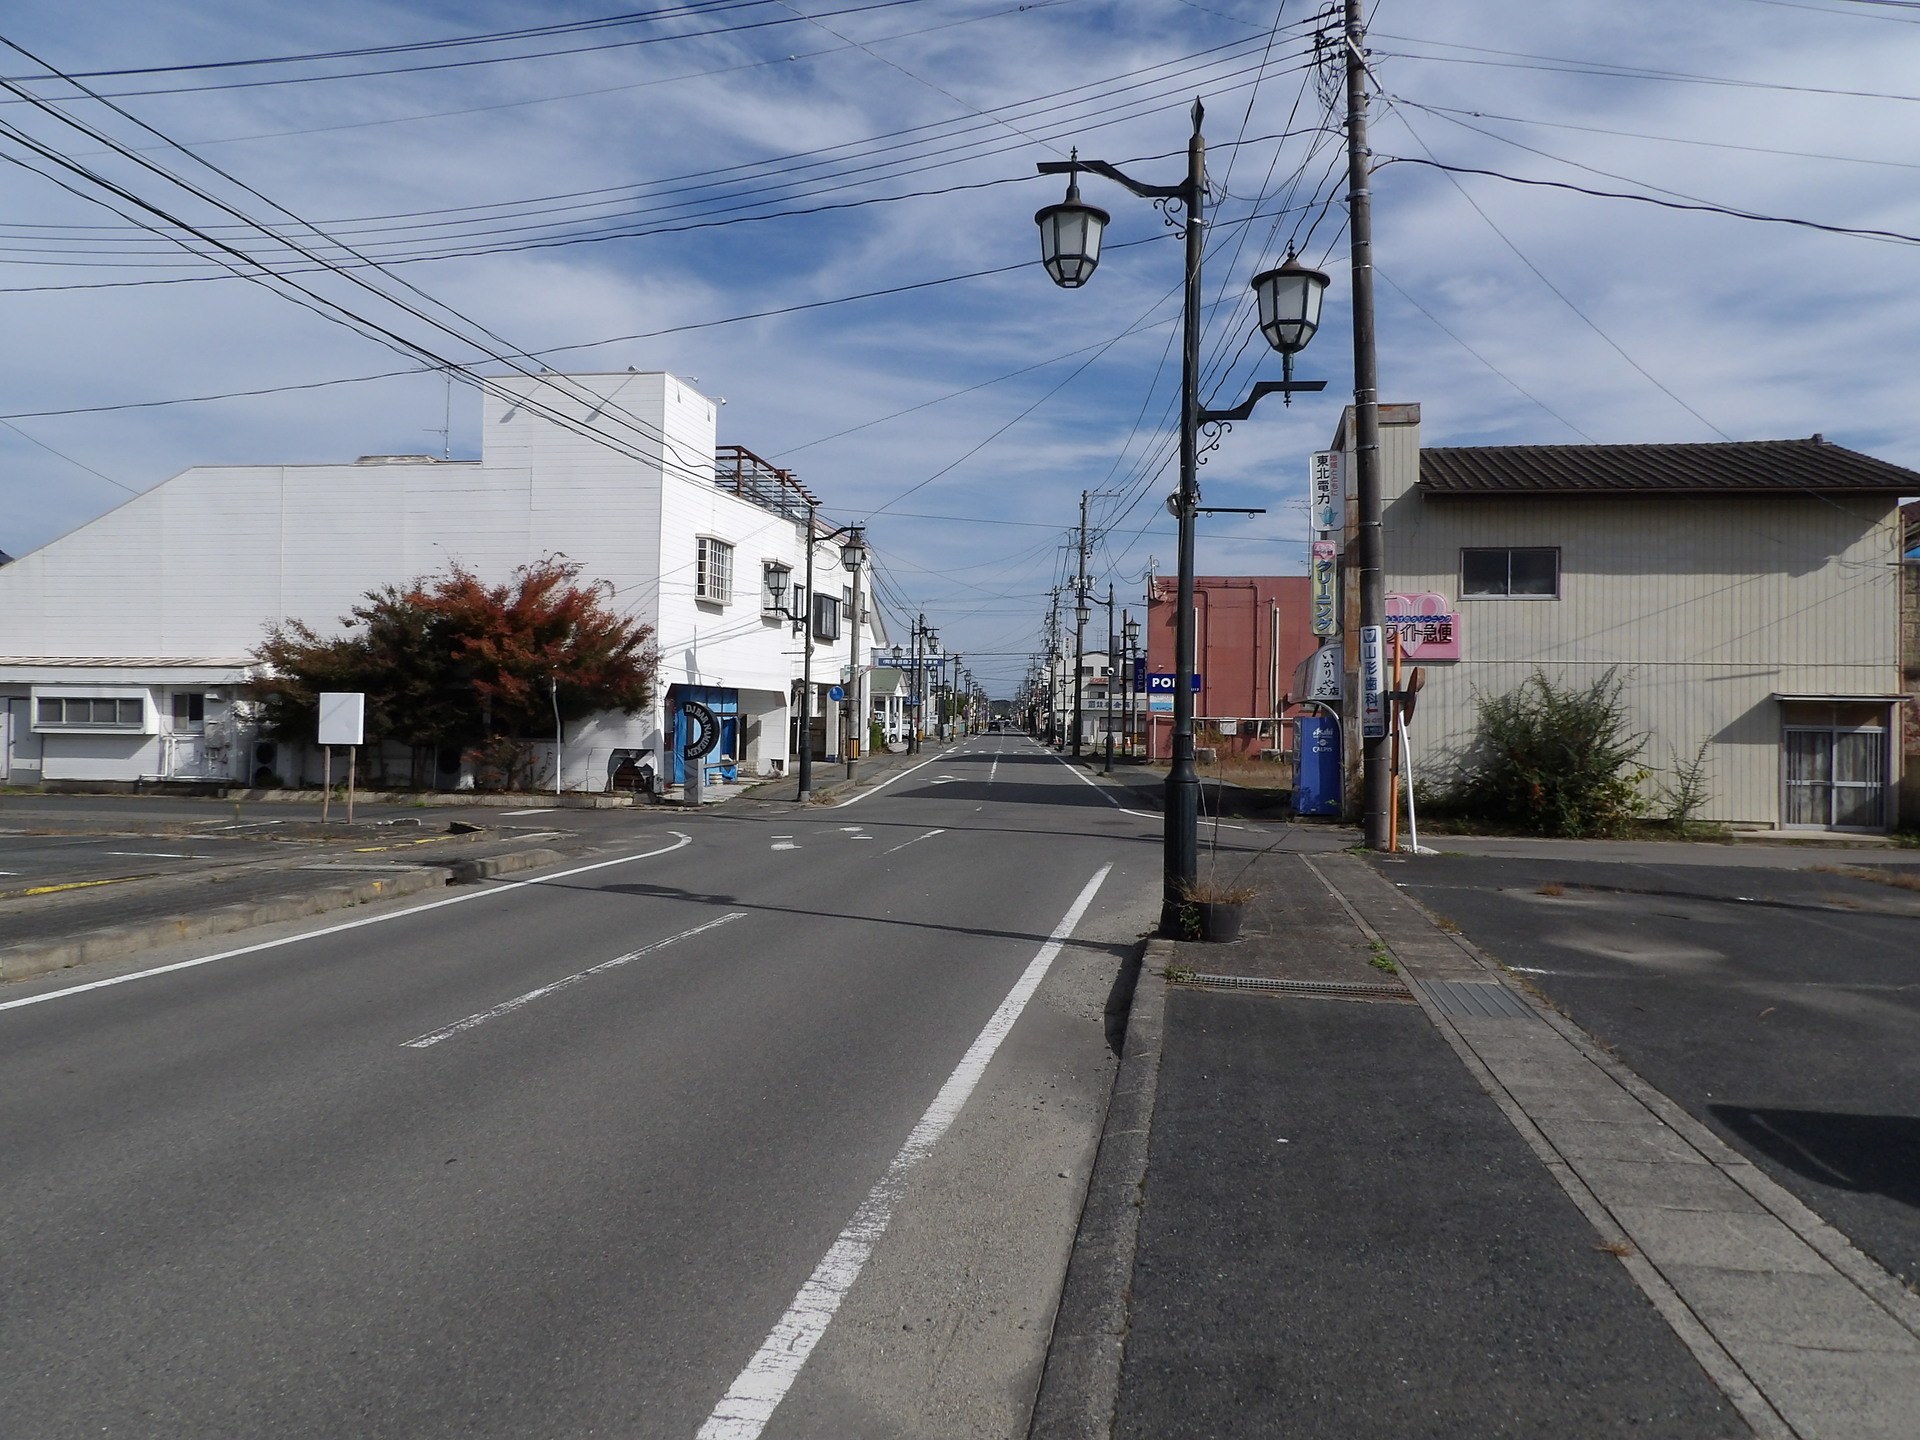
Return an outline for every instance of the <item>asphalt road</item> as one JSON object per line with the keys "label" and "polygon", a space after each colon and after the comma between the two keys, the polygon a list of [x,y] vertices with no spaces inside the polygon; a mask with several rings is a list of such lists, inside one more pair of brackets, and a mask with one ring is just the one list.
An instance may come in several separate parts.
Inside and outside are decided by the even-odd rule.
{"label": "asphalt road", "polygon": [[[1920,897],[1907,889],[1820,871],[1441,856],[1379,863],[1380,870],[1547,996],[1649,1082],[1686,1107],[1908,1284],[1920,1283]],[[1873,857],[1834,856],[1823,863],[1845,867]]]}
{"label": "asphalt road", "polygon": [[[992,736],[839,808],[750,803],[703,815],[629,814],[630,854],[414,907],[403,903],[184,969],[118,965],[0,991],[0,1244],[8,1262],[0,1309],[0,1434],[41,1437],[427,1437],[1013,1435],[1032,1393],[1111,1074],[1103,1014],[1129,942],[1151,922],[1159,868],[1157,822],[1132,815],[1026,740]],[[215,942],[159,960],[226,954]],[[796,1334],[819,1348],[795,1368]]]}

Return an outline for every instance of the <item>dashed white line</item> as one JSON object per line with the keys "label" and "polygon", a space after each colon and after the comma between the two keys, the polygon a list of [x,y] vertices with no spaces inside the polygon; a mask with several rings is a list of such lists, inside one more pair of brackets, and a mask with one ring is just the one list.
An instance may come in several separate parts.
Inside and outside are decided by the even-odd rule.
{"label": "dashed white line", "polygon": [[100,852],[105,855],[126,858],[168,858],[189,859],[210,858],[183,854],[176,852]]}
{"label": "dashed white line", "polygon": [[697,1433],[696,1440],[756,1440],[796,1379],[886,1229],[911,1171],[929,1154],[953,1122],[1113,866],[1108,863],[1092,877],[955,1068],[888,1167],[755,1354]]}
{"label": "dashed white line", "polygon": [[997,771],[1000,761],[1000,757],[996,755],[991,766],[987,783],[992,784],[997,776]]}
{"label": "dashed white line", "polygon": [[653,850],[589,864],[525,880],[509,882],[431,902],[213,954],[16,999],[0,1002],[0,1011],[29,1006],[246,955],[415,915],[425,911],[507,894],[524,887],[548,883],[584,873],[670,853],[692,844],[692,836],[683,832],[668,831],[678,839],[675,844]]}
{"label": "dashed white line", "polygon": [[680,941],[744,917],[747,912],[730,912],[713,920],[652,944],[605,961],[546,985],[525,993],[487,1011],[473,1014],[451,1024],[402,1043],[402,1048],[426,1048],[523,1007],[528,1004],[592,976],[624,965]]}
{"label": "dashed white line", "polygon": [[910,845],[945,832],[945,829],[934,829],[889,848],[881,853],[885,854],[891,854]]}
{"label": "dashed white line", "polygon": [[540,808],[498,812],[503,817],[512,817],[534,815],[549,813],[556,813],[557,807]]}

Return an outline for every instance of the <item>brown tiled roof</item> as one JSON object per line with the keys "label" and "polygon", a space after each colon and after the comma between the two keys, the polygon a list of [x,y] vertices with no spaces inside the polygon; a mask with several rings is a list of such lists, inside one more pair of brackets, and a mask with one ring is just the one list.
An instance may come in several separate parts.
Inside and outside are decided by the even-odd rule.
{"label": "brown tiled roof", "polygon": [[1864,493],[1920,495],[1920,474],[1815,437],[1806,439],[1720,443],[1526,446],[1422,448],[1418,490],[1433,498],[1510,495],[1665,494],[1716,495],[1812,493]]}

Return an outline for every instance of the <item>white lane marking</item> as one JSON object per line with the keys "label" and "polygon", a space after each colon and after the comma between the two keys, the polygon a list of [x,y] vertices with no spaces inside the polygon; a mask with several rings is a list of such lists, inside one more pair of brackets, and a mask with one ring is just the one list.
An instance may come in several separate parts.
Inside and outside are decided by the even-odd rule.
{"label": "white lane marking", "polygon": [[402,1048],[427,1048],[488,1021],[508,1014],[530,1003],[594,975],[626,964],[678,942],[746,916],[747,912],[730,912],[713,920],[631,952],[613,958],[516,997],[487,1011],[473,1014],[451,1024],[402,1043]]}
{"label": "white lane marking", "polygon": [[797,851],[800,847],[796,844],[789,842],[774,842],[770,848],[774,851]]}
{"label": "white lane marking", "polygon": [[959,1062],[888,1167],[765,1340],[699,1430],[695,1440],[756,1440],[792,1385],[886,1229],[912,1169],[930,1153],[962,1109],[984,1071],[1091,903],[1113,865],[1109,862],[1092,877]]}
{"label": "white lane marking", "polygon": [[692,843],[692,836],[682,832],[668,831],[679,838],[675,844],[655,850],[581,866],[548,875],[503,884],[380,915],[368,917],[244,947],[0,1003],[1,1012],[178,971],[406,917],[447,906],[506,894],[523,887],[548,883],[593,871],[674,852]]}
{"label": "white lane marking", "polygon": [[183,854],[176,852],[100,852],[109,856],[135,858],[171,858],[188,859],[211,858]]}
{"label": "white lane marking", "polygon": [[851,825],[839,827],[842,832],[851,834],[864,831],[865,827],[861,825]]}
{"label": "white lane marking", "polygon": [[548,807],[544,808],[527,809],[519,810],[498,812],[502,818],[550,813],[556,813],[558,807]]}
{"label": "white lane marking", "polygon": [[1050,755],[1061,763],[1076,777],[1089,785],[1106,800],[1117,808],[1123,808],[1109,791],[1062,757],[1049,751]]}
{"label": "white lane marking", "polygon": [[996,755],[991,766],[987,783],[992,784],[997,776],[997,771],[1000,761],[1000,757]]}
{"label": "white lane marking", "polygon": [[905,770],[897,772],[869,789],[840,802],[836,802],[826,808],[841,808],[852,805],[892,783],[949,755],[950,750]]}
{"label": "white lane marking", "polygon": [[886,854],[891,854],[910,845],[945,832],[944,829],[934,829],[889,848],[881,853]]}
{"label": "white lane marking", "polygon": [[1122,813],[1147,818],[1160,818],[1156,812],[1147,812],[1131,809],[1125,807],[1121,807]]}

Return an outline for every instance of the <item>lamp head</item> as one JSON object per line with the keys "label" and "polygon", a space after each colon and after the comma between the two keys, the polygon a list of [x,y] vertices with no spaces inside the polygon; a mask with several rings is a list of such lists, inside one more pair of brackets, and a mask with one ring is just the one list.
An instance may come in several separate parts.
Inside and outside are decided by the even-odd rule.
{"label": "lamp head", "polygon": [[1303,349],[1313,337],[1319,325],[1322,300],[1329,281],[1326,274],[1301,266],[1291,251],[1282,265],[1257,275],[1252,282],[1257,302],[1261,332],[1275,351],[1289,357]]}
{"label": "lamp head", "polygon": [[[1082,202],[1077,181],[1077,170],[1070,170],[1068,188],[1064,202],[1042,208],[1034,216],[1041,233],[1043,264],[1054,282],[1062,288],[1078,288],[1090,279],[1099,262],[1102,234],[1111,217],[1106,211]],[[1077,162],[1077,148],[1071,157]]]}

